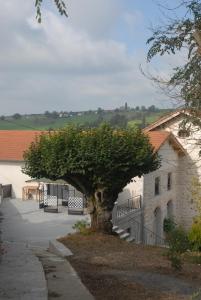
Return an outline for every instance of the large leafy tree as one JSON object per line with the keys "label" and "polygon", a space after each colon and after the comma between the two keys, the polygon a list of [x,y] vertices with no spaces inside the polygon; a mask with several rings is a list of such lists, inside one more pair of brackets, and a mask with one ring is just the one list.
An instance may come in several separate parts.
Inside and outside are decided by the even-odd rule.
{"label": "large leafy tree", "polygon": [[30,149],[24,154],[25,164],[23,172],[33,178],[38,178],[45,177],[53,180],[60,179],[64,180],[86,195],[89,210],[91,217],[91,225],[94,230],[111,231],[111,214],[114,204],[119,194],[127,183],[131,181],[133,177],[142,175],[158,168],[160,163],[157,155],[150,144],[148,139],[144,134],[137,130],[131,130],[113,129],[108,125],[104,124],[98,128],[83,130],[76,127],[67,127],[66,129],[48,134],[44,134],[31,144]]}
{"label": "large leafy tree", "polygon": [[[166,54],[175,55],[176,53],[181,54],[183,49],[183,53],[187,53],[187,59],[184,59],[183,65],[178,66],[173,69],[169,80],[165,80],[156,76],[151,78],[165,88],[165,91],[169,93],[172,97],[178,96],[185,101],[186,107],[191,108],[195,114],[201,110],[201,52],[199,46],[199,38],[201,30],[201,0],[183,0],[177,8],[168,11],[173,13],[167,20],[167,24],[163,24],[159,27],[153,28],[152,35],[147,42],[150,46],[147,56],[148,62],[152,61],[153,58],[159,55],[162,56]],[[174,11],[181,8],[185,12],[183,17],[174,18]]]}

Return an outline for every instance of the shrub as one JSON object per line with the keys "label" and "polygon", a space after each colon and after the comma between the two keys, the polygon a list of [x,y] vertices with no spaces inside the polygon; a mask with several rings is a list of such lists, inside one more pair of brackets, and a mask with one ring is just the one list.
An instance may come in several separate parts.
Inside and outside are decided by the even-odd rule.
{"label": "shrub", "polygon": [[82,220],[78,221],[74,224],[72,228],[76,230],[76,232],[83,234],[87,234],[88,232],[89,227],[89,223],[85,220]]}
{"label": "shrub", "polygon": [[165,218],[163,224],[163,229],[165,233],[169,233],[173,231],[175,229],[175,225],[174,221],[170,218]]}
{"label": "shrub", "polygon": [[193,224],[190,231],[188,236],[193,248],[193,250],[197,251],[201,251],[201,218],[197,219],[196,219]]}
{"label": "shrub", "polygon": [[168,233],[167,240],[169,246],[168,257],[168,258],[171,262],[171,266],[176,270],[181,270],[183,261],[182,260],[182,254],[188,250],[190,245],[189,242],[187,233],[180,227],[173,229],[172,231]]}
{"label": "shrub", "polygon": [[169,246],[169,250],[170,250],[173,252],[181,254],[185,252],[189,249],[190,245],[187,233],[180,227],[178,227],[176,228],[170,232],[167,238],[167,241]]}
{"label": "shrub", "polygon": [[171,262],[171,266],[176,270],[181,270],[182,268],[182,263],[183,263],[182,261],[181,254],[180,254],[173,252],[169,252],[168,257]]}

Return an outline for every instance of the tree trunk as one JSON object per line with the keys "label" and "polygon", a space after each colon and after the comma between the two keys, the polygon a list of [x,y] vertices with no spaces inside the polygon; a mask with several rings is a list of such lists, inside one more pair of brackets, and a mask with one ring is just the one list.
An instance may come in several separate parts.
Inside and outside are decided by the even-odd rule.
{"label": "tree trunk", "polygon": [[112,230],[111,215],[112,215],[111,212],[108,212],[103,210],[101,213],[100,210],[97,214],[97,212],[95,212],[92,214],[90,214],[91,220],[91,229],[95,231],[103,232],[105,233],[112,234]]}
{"label": "tree trunk", "polygon": [[112,217],[112,211],[107,209],[107,207],[103,204],[108,202],[104,200],[103,193],[99,191],[97,191],[94,195],[88,198],[88,207],[91,219],[91,228],[92,230],[110,234],[112,234],[112,221],[111,223]]}

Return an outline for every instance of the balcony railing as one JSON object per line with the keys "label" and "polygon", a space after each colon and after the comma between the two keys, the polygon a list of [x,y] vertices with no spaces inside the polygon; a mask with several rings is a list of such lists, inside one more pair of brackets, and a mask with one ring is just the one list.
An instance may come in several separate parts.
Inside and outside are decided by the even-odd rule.
{"label": "balcony railing", "polygon": [[114,206],[113,213],[113,219],[117,219],[122,217],[138,209],[141,209],[142,205],[142,202],[141,195],[139,195],[122,201],[120,203],[116,202]]}

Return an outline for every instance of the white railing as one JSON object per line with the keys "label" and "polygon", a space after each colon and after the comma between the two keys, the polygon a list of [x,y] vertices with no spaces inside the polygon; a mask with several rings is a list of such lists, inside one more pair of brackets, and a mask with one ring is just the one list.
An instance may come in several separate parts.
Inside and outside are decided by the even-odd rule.
{"label": "white railing", "polygon": [[141,200],[141,196],[138,196],[133,198],[124,201],[119,204],[116,201],[112,214],[112,220],[113,226],[117,226],[121,229],[127,230],[130,234],[130,237],[134,238],[135,242],[138,243],[142,243],[146,245],[165,245],[166,243],[165,239],[164,239],[158,235],[148,228],[143,225],[143,212]]}
{"label": "white railing", "polygon": [[116,202],[115,202],[112,214],[112,220],[114,221],[117,219],[125,216],[136,210],[137,210],[141,209],[142,205],[142,200],[141,195],[139,195],[122,201],[120,203]]}

